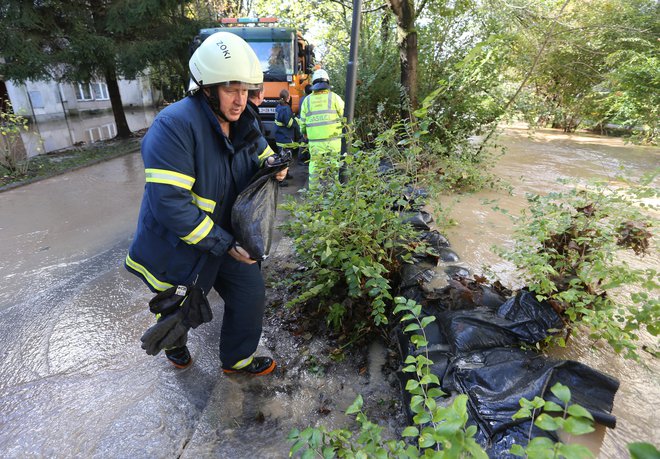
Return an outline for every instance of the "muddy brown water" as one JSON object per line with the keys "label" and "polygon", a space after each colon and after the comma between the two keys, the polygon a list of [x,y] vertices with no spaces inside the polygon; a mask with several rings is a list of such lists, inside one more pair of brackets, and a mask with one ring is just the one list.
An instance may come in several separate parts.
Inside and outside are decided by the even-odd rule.
{"label": "muddy brown water", "polygon": [[[291,428],[325,424],[330,429],[347,425],[343,412],[358,393],[364,396],[368,415],[385,427],[387,437],[401,429],[402,423],[398,387],[379,371],[387,354],[381,345],[373,344],[363,373],[356,373],[353,365],[333,366],[315,337],[290,337],[275,323],[266,323],[263,348],[277,357],[283,370],[269,380],[246,382],[218,375],[218,327],[202,326],[190,338],[196,364],[185,372],[176,372],[161,357],[147,356],[137,345],[140,335],[153,321],[145,307],[150,295],[139,281],[127,274],[121,265],[134,228],[144,181],[141,160],[134,154],[19,188],[0,193],[0,332],[0,457],[288,457],[286,435]],[[658,150],[624,145],[620,140],[582,135],[568,136],[545,130],[528,139],[526,130],[509,129],[501,140],[510,150],[498,163],[496,172],[513,183],[515,194],[487,193],[466,197],[452,207],[452,216],[460,225],[445,232],[463,263],[476,273],[484,263],[493,265],[507,284],[517,284],[508,266],[498,261],[489,247],[509,241],[511,228],[507,218],[481,203],[481,199],[500,199],[499,205],[514,211],[524,205],[524,192],[554,189],[558,176],[612,177],[620,166],[638,174],[658,165]],[[624,444],[633,441],[658,442],[659,365],[649,358],[645,366],[625,360],[586,341],[574,340],[569,348],[556,356],[578,360],[621,379],[614,412],[619,422],[616,429],[601,430],[602,446],[596,437],[592,446],[605,458],[627,457]],[[290,242],[284,238],[277,247],[285,258]],[[331,371],[313,371],[317,363],[327,364]],[[220,315],[220,300],[213,297],[214,314]],[[658,264],[657,254],[644,261]],[[296,193],[294,183],[287,192]]]}
{"label": "muddy brown water", "polygon": [[[487,191],[468,196],[440,198],[440,205],[448,210],[456,225],[444,230],[453,248],[461,257],[461,264],[475,274],[483,273],[486,265],[509,287],[521,287],[520,279],[511,265],[501,260],[492,250],[494,245],[507,246],[511,243],[512,227],[510,217],[492,208],[496,205],[508,210],[510,214],[517,214],[527,204],[525,193],[542,194],[563,189],[556,179],[571,177],[580,180],[595,178],[615,180],[623,172],[633,178],[660,167],[660,149],[625,144],[621,139],[604,137],[581,133],[568,135],[556,130],[540,130],[533,134],[523,126],[511,126],[505,130],[499,141],[507,151],[496,163],[493,172],[512,186],[512,194],[502,191]],[[583,336],[574,336],[565,349],[554,349],[550,351],[552,357],[579,361],[619,379],[621,385],[615,399],[614,413],[617,417],[617,427],[613,429],[599,428],[584,441],[601,458],[617,458],[628,457],[626,444],[637,440],[660,444],[660,417],[657,412],[660,405],[660,366],[657,359],[645,354],[640,363],[624,359],[600,343],[593,343]],[[657,249],[642,259],[629,261],[638,265],[660,268],[660,258]],[[643,342],[653,342],[652,337],[644,335]]]}

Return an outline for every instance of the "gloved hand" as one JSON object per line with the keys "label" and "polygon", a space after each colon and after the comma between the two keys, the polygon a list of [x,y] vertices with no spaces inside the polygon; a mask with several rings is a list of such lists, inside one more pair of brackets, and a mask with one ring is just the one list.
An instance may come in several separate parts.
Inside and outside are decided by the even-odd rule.
{"label": "gloved hand", "polygon": [[190,327],[184,324],[183,311],[178,311],[174,313],[166,316],[161,316],[157,323],[151,327],[142,335],[141,339],[142,343],[141,347],[150,355],[156,355],[162,350],[170,347],[185,334],[187,334]]}
{"label": "gloved hand", "polygon": [[212,311],[204,293],[200,288],[194,286],[188,287],[178,286],[159,293],[149,302],[151,312],[159,315],[158,322],[147,330],[141,337],[142,347],[149,355],[156,355],[163,349],[170,347],[192,328],[197,328],[200,324],[212,321]]}

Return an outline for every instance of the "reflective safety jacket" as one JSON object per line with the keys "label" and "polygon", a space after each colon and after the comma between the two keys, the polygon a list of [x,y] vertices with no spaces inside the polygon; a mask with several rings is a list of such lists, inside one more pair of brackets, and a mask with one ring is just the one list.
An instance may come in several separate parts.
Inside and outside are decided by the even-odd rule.
{"label": "reflective safety jacket", "polygon": [[337,139],[341,138],[342,130],[342,119],[344,107],[344,101],[337,95],[329,90],[318,90],[305,97],[300,113],[300,128],[302,133],[307,135],[310,145],[315,142]]}
{"label": "reflective safety jacket", "polygon": [[146,183],[134,238],[125,261],[126,268],[141,278],[153,292],[164,290],[175,284],[190,285],[203,267],[209,255],[220,256],[226,253],[234,241],[231,224],[231,208],[237,196],[247,185],[258,169],[262,158],[272,154],[266,140],[257,129],[251,111],[245,110],[238,121],[231,123],[230,139],[225,136],[216,117],[202,96],[201,91],[167,107],[159,113],[143,139],[141,149],[145,169]]}
{"label": "reflective safety jacket", "polygon": [[287,147],[294,142],[295,132],[298,127],[295,117],[291,108],[288,104],[279,103],[276,108],[275,123],[276,126],[274,135],[276,143],[279,147]]}

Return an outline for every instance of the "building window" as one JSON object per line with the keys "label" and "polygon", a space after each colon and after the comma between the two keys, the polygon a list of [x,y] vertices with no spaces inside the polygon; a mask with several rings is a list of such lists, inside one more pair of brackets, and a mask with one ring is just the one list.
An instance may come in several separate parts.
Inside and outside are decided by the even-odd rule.
{"label": "building window", "polygon": [[76,92],[76,96],[77,100],[82,101],[93,100],[91,89],[89,84],[85,84],[79,83],[77,85]]}
{"label": "building window", "polygon": [[29,96],[32,106],[33,109],[36,109],[45,108],[42,95],[40,91],[29,91]]}
{"label": "building window", "polygon": [[94,97],[95,100],[109,100],[108,88],[106,83],[95,82],[91,84]]}

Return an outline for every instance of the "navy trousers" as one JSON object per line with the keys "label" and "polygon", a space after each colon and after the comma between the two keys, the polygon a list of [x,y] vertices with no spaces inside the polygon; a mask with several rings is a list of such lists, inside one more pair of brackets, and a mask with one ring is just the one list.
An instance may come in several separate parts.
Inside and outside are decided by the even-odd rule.
{"label": "navy trousers", "polygon": [[240,262],[226,254],[221,257],[211,257],[200,274],[198,281],[198,285],[208,292],[207,286],[212,285],[222,298],[224,302],[224,312],[222,323],[220,342],[220,358],[223,367],[229,368],[238,362],[251,356],[256,350],[262,331],[262,326],[265,303],[265,286],[261,270],[258,263],[248,265]]}

